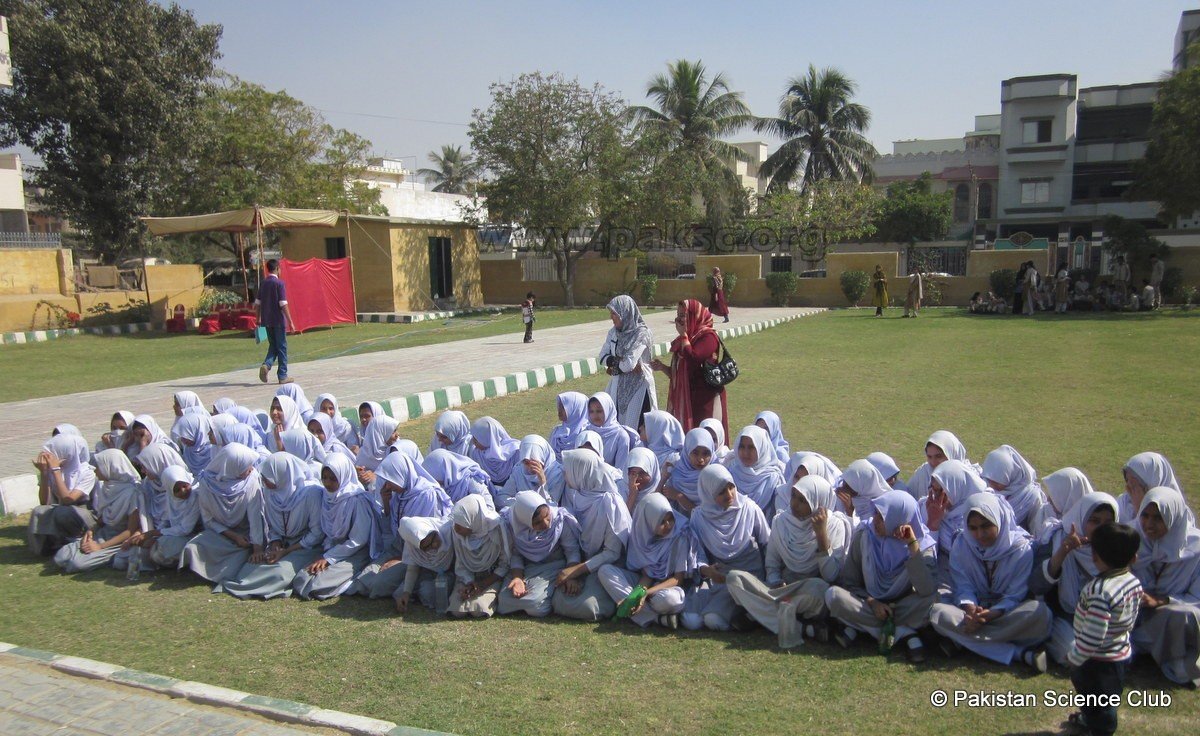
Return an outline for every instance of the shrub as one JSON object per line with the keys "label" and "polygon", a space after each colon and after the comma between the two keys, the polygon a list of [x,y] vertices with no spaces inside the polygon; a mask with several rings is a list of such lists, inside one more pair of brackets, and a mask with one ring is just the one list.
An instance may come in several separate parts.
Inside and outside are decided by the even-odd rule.
{"label": "shrub", "polygon": [[777,306],[784,307],[788,305],[789,297],[797,292],[798,280],[796,275],[790,271],[769,273],[766,277],[766,284],[771,294],[773,303]]}
{"label": "shrub", "polygon": [[1011,298],[1015,288],[1017,275],[1017,271],[1013,269],[998,269],[991,272],[989,276],[989,283],[991,290],[994,294],[1007,300]]}
{"label": "shrub", "polygon": [[1179,292],[1182,305],[1184,310],[1190,310],[1192,304],[1196,299],[1198,291],[1196,287],[1188,285],[1180,288]]}
{"label": "shrub", "polygon": [[1169,267],[1165,269],[1163,280],[1161,285],[1162,291],[1163,298],[1175,298],[1182,287],[1183,283],[1183,274],[1181,269],[1177,267]]}
{"label": "shrub", "polygon": [[842,273],[840,277],[840,284],[844,295],[852,306],[856,306],[866,293],[869,285],[869,277],[865,271],[857,270],[850,270]]}
{"label": "shrub", "polygon": [[221,307],[227,307],[242,303],[242,297],[235,292],[219,289],[205,288],[198,303],[196,310],[196,316],[201,317],[211,314]]}
{"label": "shrub", "polygon": [[640,284],[642,299],[644,305],[650,305],[653,301],[656,295],[658,278],[655,274],[643,274],[638,280]]}

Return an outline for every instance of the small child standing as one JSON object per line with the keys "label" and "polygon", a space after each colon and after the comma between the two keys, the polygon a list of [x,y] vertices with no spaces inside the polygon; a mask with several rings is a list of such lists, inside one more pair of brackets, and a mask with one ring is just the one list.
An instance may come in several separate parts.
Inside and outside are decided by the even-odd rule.
{"label": "small child standing", "polygon": [[522,317],[525,327],[524,343],[533,343],[533,325],[535,320],[534,313],[534,309],[536,297],[533,291],[526,293],[526,299],[521,303]]}
{"label": "small child standing", "polygon": [[1131,656],[1130,634],[1139,613],[1142,585],[1129,569],[1135,558],[1141,542],[1140,534],[1127,524],[1107,523],[1096,528],[1090,538],[1093,560],[1099,574],[1082,588],[1074,616],[1075,640],[1066,658],[1072,667],[1071,680],[1078,694],[1108,702],[1086,704],[1069,718],[1070,723],[1081,728],[1088,734],[1114,734],[1117,729],[1118,704],[1124,688],[1125,670]]}

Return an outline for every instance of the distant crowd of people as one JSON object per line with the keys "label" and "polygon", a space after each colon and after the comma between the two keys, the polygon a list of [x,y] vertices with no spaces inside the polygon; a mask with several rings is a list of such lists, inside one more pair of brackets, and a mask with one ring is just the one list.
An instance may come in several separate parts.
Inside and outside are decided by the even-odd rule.
{"label": "distant crowd of people", "polygon": [[978,314],[1017,314],[1032,315],[1039,311],[1052,311],[1063,314],[1069,310],[1084,311],[1148,311],[1160,308],[1162,303],[1162,284],[1165,273],[1165,263],[1157,256],[1151,256],[1151,270],[1149,278],[1142,279],[1140,286],[1134,284],[1130,267],[1123,256],[1117,256],[1111,277],[1093,285],[1084,271],[1079,272],[1073,281],[1066,262],[1060,262],[1053,279],[1043,278],[1033,260],[1023,263],[1017,274],[1011,294],[1007,298],[992,291],[973,293],[969,305],[969,311]]}

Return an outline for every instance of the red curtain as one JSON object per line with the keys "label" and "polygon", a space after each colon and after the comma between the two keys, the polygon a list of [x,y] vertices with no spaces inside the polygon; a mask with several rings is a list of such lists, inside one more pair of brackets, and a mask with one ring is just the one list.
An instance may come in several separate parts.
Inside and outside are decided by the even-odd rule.
{"label": "red curtain", "polygon": [[311,259],[303,261],[280,260],[279,278],[285,283],[289,306],[295,329],[300,330],[340,323],[356,323],[354,294],[349,259]]}

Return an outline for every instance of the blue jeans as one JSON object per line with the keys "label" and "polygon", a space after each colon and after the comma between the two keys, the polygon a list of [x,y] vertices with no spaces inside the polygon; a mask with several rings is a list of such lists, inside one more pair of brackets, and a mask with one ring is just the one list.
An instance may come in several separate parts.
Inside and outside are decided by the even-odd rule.
{"label": "blue jeans", "polygon": [[269,370],[277,359],[279,364],[278,373],[278,379],[287,378],[287,350],[286,325],[264,325],[267,333],[269,347],[263,363]]}

